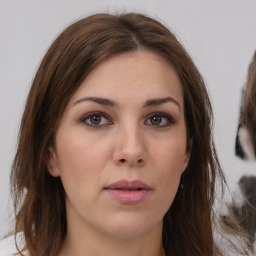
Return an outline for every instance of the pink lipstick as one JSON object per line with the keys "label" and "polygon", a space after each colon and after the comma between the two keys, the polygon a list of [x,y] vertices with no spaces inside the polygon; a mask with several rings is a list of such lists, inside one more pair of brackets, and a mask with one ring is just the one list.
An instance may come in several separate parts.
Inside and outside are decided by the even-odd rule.
{"label": "pink lipstick", "polygon": [[120,180],[104,188],[104,190],[108,192],[110,196],[119,202],[125,204],[135,204],[140,202],[143,201],[150,192],[152,190],[148,185],[143,182],[139,180],[128,181],[126,180]]}

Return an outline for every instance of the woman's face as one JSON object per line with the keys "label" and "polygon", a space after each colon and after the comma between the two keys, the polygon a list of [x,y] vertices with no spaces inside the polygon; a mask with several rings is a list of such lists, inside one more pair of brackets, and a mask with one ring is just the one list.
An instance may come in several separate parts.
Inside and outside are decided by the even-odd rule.
{"label": "woman's face", "polygon": [[186,168],[189,160],[189,154],[186,150],[186,130],[184,116],[184,108],[182,87],[175,69],[164,59],[153,53],[145,51],[139,51],[111,57],[96,67],[83,82],[68,103],[56,131],[55,148],[50,149],[51,154],[48,163],[49,172],[56,177],[60,176],[66,193],[66,207],[68,228],[96,231],[106,235],[121,238],[134,238],[153,231],[161,232],[163,217],[173,202],[180,182],[181,175]]}

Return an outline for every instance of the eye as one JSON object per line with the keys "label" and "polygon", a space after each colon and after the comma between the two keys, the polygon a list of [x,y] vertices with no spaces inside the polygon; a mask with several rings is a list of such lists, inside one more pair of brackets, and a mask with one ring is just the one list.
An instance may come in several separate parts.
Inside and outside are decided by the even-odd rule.
{"label": "eye", "polygon": [[159,127],[165,127],[175,123],[174,119],[169,115],[165,113],[153,113],[155,114],[151,114],[147,120],[145,122],[146,125],[149,125]]}
{"label": "eye", "polygon": [[93,112],[95,113],[90,113],[84,116],[80,119],[80,122],[82,122],[86,124],[86,125],[90,127],[97,128],[107,125],[112,124],[112,123],[106,115],[102,113],[98,112]]}

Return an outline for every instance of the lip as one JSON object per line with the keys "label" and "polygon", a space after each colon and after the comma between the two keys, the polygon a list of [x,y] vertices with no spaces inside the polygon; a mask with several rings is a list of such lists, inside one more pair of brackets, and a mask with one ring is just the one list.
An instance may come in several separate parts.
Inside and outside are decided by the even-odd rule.
{"label": "lip", "polygon": [[139,180],[127,181],[129,180],[121,180],[116,182],[105,187],[104,190],[114,199],[120,203],[125,204],[136,204],[144,200],[152,190],[152,188],[145,183]]}

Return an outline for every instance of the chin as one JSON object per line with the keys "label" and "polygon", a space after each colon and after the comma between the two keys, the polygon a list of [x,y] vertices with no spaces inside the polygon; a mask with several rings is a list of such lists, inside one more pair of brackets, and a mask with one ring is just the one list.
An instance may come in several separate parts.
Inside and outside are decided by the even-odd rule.
{"label": "chin", "polygon": [[162,220],[150,220],[146,217],[142,218],[138,217],[133,218],[129,217],[125,216],[127,217],[122,217],[118,218],[118,217],[111,219],[115,222],[109,223],[107,231],[110,236],[120,239],[134,239],[143,236],[144,234],[148,234],[151,230],[159,229],[160,233],[162,229]]}

